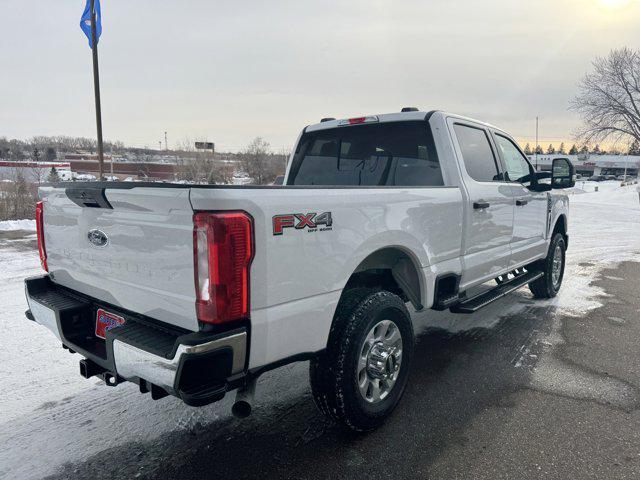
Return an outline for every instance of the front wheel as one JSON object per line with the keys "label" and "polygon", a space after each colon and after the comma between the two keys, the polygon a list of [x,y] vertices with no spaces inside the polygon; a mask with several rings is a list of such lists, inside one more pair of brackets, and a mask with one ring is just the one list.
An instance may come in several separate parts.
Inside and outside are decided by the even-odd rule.
{"label": "front wheel", "polygon": [[544,274],[543,276],[529,284],[529,288],[535,298],[542,298],[546,299],[555,297],[560,289],[564,275],[565,265],[565,261],[566,243],[563,236],[557,232],[552,239],[549,249],[548,254],[546,258],[535,263],[531,268],[541,270]]}
{"label": "front wheel", "polygon": [[339,304],[330,333],[327,349],[310,363],[311,387],[316,404],[322,412],[355,431],[368,431],[376,428],[389,416],[398,403],[406,386],[414,345],[414,335],[411,320],[404,302],[391,292],[358,288],[345,293]]}

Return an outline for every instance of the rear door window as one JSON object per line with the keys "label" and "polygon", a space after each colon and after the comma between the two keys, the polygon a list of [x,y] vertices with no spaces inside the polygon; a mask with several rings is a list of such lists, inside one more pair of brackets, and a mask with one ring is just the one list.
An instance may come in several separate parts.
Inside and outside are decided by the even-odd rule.
{"label": "rear door window", "polygon": [[342,127],[303,134],[294,157],[288,181],[289,185],[309,185],[338,186],[342,185],[365,186],[440,186],[444,184],[440,166],[428,125],[425,121],[412,121],[408,122],[394,122]]}
{"label": "rear door window", "polygon": [[501,181],[502,177],[499,171],[494,153],[487,135],[486,131],[482,129],[461,124],[455,124],[454,128],[456,135],[462,154],[465,167],[468,174],[475,180],[479,182],[484,182]]}

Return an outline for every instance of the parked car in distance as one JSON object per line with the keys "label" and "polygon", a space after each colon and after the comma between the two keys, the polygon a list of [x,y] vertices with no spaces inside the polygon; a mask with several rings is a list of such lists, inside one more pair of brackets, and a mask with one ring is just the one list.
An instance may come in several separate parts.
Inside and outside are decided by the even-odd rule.
{"label": "parked car in distance", "polygon": [[283,186],[199,185],[110,182],[96,182],[40,187],[36,215],[38,249],[44,274],[26,280],[27,318],[49,328],[67,350],[81,354],[80,371],[85,378],[98,377],[111,387],[130,380],[155,400],[172,394],[193,407],[221,400],[229,391],[238,390],[232,412],[241,418],[251,412],[257,378],[264,372],[295,361],[310,360],[310,388],[319,410],[354,431],[369,431],[380,425],[398,405],[408,380],[416,340],[408,303],[416,310],[447,310],[459,314],[470,314],[525,285],[538,300],[554,297],[561,287],[568,244],[568,197],[560,190],[575,186],[575,170],[568,158],[554,158],[551,171],[537,173],[516,142],[507,132],[486,123],[439,111],[425,112],[405,108],[402,112],[325,121],[304,127],[288,162]]}
{"label": "parked car in distance", "polygon": [[600,182],[604,180],[604,177],[600,175],[593,175],[587,179],[590,181]]}

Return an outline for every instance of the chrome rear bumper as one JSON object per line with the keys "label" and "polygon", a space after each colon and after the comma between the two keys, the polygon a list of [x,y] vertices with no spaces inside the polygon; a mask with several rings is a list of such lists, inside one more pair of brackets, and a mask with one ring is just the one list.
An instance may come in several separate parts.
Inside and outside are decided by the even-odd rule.
{"label": "chrome rear bumper", "polygon": [[[47,328],[60,340],[65,348],[81,354],[87,359],[80,369],[85,376],[101,375],[110,386],[126,380],[138,383],[142,391],[165,392],[183,399],[188,404],[197,406],[220,400],[229,388],[229,381],[244,374],[247,361],[247,331],[244,326],[225,333],[186,332],[163,325],[116,307],[105,305],[98,301],[57,286],[46,275],[25,280],[26,297],[30,310],[26,316]],[[104,308],[126,318],[125,325],[109,330],[104,341],[94,335],[97,308]],[[91,363],[90,368],[86,366],[87,361]]]}
{"label": "chrome rear bumper", "polygon": [[235,375],[242,373],[244,368],[246,345],[246,331],[196,345],[188,345],[180,344],[173,358],[168,359],[152,354],[118,339],[113,341],[113,352],[117,374],[126,379],[142,378],[172,393],[176,382],[177,372],[182,359],[191,355],[208,353],[227,348],[232,349],[232,366],[230,374]]}

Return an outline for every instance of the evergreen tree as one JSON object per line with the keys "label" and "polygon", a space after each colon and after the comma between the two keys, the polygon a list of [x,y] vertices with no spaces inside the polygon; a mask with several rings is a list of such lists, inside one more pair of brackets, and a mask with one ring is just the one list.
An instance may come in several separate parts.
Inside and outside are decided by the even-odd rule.
{"label": "evergreen tree", "polygon": [[631,155],[640,156],[640,142],[637,141],[639,140],[634,140],[631,144],[629,148],[628,154]]}
{"label": "evergreen tree", "polygon": [[574,144],[573,144],[569,152],[570,155],[577,155],[578,153],[578,149],[576,145]]}
{"label": "evergreen tree", "polygon": [[40,160],[40,153],[38,148],[36,147],[35,146],[33,153],[33,158],[35,162],[39,162]]}
{"label": "evergreen tree", "polygon": [[555,147],[551,144],[548,147],[546,154],[552,155],[556,153]]}
{"label": "evergreen tree", "polygon": [[589,149],[587,145],[585,145],[580,149],[580,153],[582,154],[586,154],[589,153]]}
{"label": "evergreen tree", "polygon": [[541,146],[537,144],[535,152],[537,154],[543,154],[543,150]]}
{"label": "evergreen tree", "polygon": [[52,167],[49,174],[46,180],[50,183],[56,183],[60,182],[60,178],[56,168],[54,167],[56,166],[52,166]]}
{"label": "evergreen tree", "polygon": [[600,155],[602,153],[598,144],[596,144],[596,145],[592,151],[593,154]]}
{"label": "evergreen tree", "polygon": [[531,155],[532,153],[531,147],[529,143],[527,143],[524,149],[524,153],[527,155]]}
{"label": "evergreen tree", "polygon": [[558,154],[560,154],[565,155],[566,153],[565,149],[565,145],[563,141],[560,145],[558,152]]}

